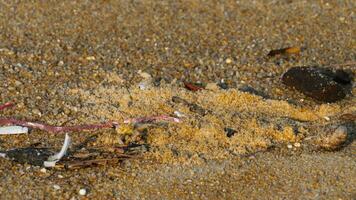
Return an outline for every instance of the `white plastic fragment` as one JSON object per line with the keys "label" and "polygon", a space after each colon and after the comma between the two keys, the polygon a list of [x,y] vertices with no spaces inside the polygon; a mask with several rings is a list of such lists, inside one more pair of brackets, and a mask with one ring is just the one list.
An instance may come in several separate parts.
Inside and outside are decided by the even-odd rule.
{"label": "white plastic fragment", "polygon": [[83,188],[79,190],[79,194],[82,196],[86,195],[87,192],[86,189]]}
{"label": "white plastic fragment", "polygon": [[5,127],[0,127],[0,135],[4,135],[17,134],[21,134],[28,133],[28,129],[27,127],[17,126],[3,126]]}
{"label": "white plastic fragment", "polygon": [[70,145],[71,139],[67,133],[65,137],[64,143],[59,153],[56,154],[51,156],[46,160],[48,161],[44,161],[44,166],[47,167],[54,167],[56,163],[57,162],[65,155]]}
{"label": "white plastic fragment", "polygon": [[186,116],[184,114],[178,111],[174,111],[174,113],[176,116],[180,118]]}
{"label": "white plastic fragment", "polygon": [[2,158],[6,158],[6,154],[4,153],[0,153],[0,157]]}

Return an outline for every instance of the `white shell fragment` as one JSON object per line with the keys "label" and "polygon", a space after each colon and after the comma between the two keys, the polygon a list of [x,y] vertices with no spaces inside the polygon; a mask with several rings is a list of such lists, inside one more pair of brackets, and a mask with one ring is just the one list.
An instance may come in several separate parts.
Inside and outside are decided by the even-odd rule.
{"label": "white shell fragment", "polygon": [[79,190],[79,194],[82,196],[86,195],[87,192],[86,189],[83,188]]}
{"label": "white shell fragment", "polygon": [[28,129],[27,127],[17,126],[3,126],[5,127],[0,127],[0,135],[6,135],[17,134],[21,134],[28,133]]}
{"label": "white shell fragment", "polygon": [[44,161],[44,166],[47,167],[54,167],[56,163],[57,162],[65,155],[70,145],[71,139],[67,133],[65,137],[64,143],[59,153],[56,154],[49,157],[47,161]]}
{"label": "white shell fragment", "polygon": [[174,111],[174,113],[177,117],[182,118],[180,117],[184,117],[186,116],[182,113],[178,111]]}

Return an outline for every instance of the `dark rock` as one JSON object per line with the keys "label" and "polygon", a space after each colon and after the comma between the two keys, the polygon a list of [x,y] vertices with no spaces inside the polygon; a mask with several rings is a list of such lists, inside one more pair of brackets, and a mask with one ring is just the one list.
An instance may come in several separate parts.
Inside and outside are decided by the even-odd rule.
{"label": "dark rock", "polygon": [[229,88],[227,83],[221,82],[217,84],[221,89],[227,90]]}
{"label": "dark rock", "polygon": [[237,131],[231,128],[224,128],[224,130],[228,138],[229,136],[229,138],[232,137],[236,132]]}
{"label": "dark rock", "polygon": [[27,163],[28,164],[39,166],[43,166],[44,163],[53,153],[46,148],[39,148],[27,147],[29,148],[24,148],[14,149],[7,151],[6,152],[6,156],[12,160],[19,163],[23,164]]}
{"label": "dark rock", "polygon": [[353,79],[353,75],[351,71],[349,72],[347,72],[343,70],[338,69],[335,73],[334,80],[335,81],[341,84],[351,84],[351,83]]}
{"label": "dark rock", "polygon": [[342,70],[338,70],[337,72],[333,72],[332,70],[327,68],[313,67],[293,67],[283,74],[282,78],[282,82],[286,85],[295,89],[310,97],[319,101],[326,102],[333,102],[344,99],[348,93],[351,93],[351,87],[352,75]]}
{"label": "dark rock", "polygon": [[204,89],[201,85],[187,82],[184,82],[184,84],[185,88],[186,88],[191,91],[195,92],[196,91],[202,90]]}
{"label": "dark rock", "polygon": [[270,98],[269,95],[266,94],[253,88],[253,87],[246,85],[243,86],[239,88],[240,91],[249,93],[255,95],[260,96],[266,99],[269,99]]}

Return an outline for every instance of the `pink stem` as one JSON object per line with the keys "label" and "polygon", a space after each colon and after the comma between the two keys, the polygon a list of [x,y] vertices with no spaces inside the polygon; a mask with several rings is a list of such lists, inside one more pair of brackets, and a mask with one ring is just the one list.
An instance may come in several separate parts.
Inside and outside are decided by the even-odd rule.
{"label": "pink stem", "polygon": [[[10,118],[0,118],[0,125],[16,125],[31,128],[43,130],[49,132],[55,133],[64,132],[68,132],[83,131],[101,129],[107,128],[111,128],[115,127],[119,125],[119,123],[115,122],[108,122],[100,124],[89,124],[69,126],[54,126],[43,123],[37,122],[32,122]],[[160,115],[162,116],[158,116],[144,117],[128,119],[124,120],[124,123],[128,124],[129,123],[153,123],[159,121],[167,121],[176,122],[176,123],[180,122],[180,119],[164,115]],[[0,105],[0,110],[10,107],[14,106],[15,105],[11,102],[7,102],[7,103]]]}
{"label": "pink stem", "polygon": [[7,102],[7,103],[0,105],[0,110],[2,110],[6,108],[14,106],[15,105],[11,102]]}
{"label": "pink stem", "polygon": [[16,125],[26,127],[43,130],[48,132],[57,133],[64,132],[68,132],[83,131],[100,129],[107,128],[112,128],[117,125],[119,124],[114,122],[110,122],[99,124],[87,124],[83,125],[65,126],[54,126],[42,123],[36,122],[31,122],[20,120],[8,118],[0,118],[0,125]]}
{"label": "pink stem", "polygon": [[[82,125],[64,126],[54,126],[43,123],[37,122],[32,122],[10,118],[0,118],[0,125],[14,125],[26,127],[35,129],[39,129],[45,131],[55,133],[68,132],[85,131],[92,130],[109,128],[113,128],[119,125],[119,123],[115,122],[108,122],[100,124],[86,124]],[[159,116],[145,117],[127,119],[123,122],[127,124],[132,123],[153,123],[159,121],[166,121],[177,122],[175,123],[181,122],[180,119],[164,115]]]}

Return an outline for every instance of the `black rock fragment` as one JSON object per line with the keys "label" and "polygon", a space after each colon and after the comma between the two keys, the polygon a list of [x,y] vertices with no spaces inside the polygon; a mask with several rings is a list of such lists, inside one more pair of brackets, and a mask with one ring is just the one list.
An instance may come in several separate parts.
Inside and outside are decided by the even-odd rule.
{"label": "black rock fragment", "polygon": [[286,85],[295,89],[299,91],[305,95],[322,102],[335,102],[344,99],[348,93],[351,93],[352,74],[346,72],[342,70],[338,70],[335,72],[329,68],[313,67],[293,67],[283,74],[282,78],[282,82]]}
{"label": "black rock fragment", "polygon": [[239,88],[239,90],[243,92],[245,92],[258,96],[260,96],[265,99],[269,99],[270,97],[270,96],[261,91],[259,91],[248,85],[245,85]]}
{"label": "black rock fragment", "polygon": [[224,130],[228,138],[229,136],[229,138],[232,137],[236,132],[237,131],[231,128],[224,128]]}
{"label": "black rock fragment", "polygon": [[44,148],[38,148],[29,147],[25,148],[21,148],[9,150],[5,152],[6,156],[7,157],[11,160],[22,164],[26,164],[25,163],[38,166],[43,166],[44,162],[45,161],[54,153],[49,150],[50,149]]}
{"label": "black rock fragment", "polygon": [[210,111],[205,109],[197,104],[188,102],[188,101],[182,98],[177,96],[173,96],[172,99],[173,102],[176,103],[180,103],[184,105],[189,107],[190,111],[191,111],[198,114],[205,116],[206,114],[210,112]]}

